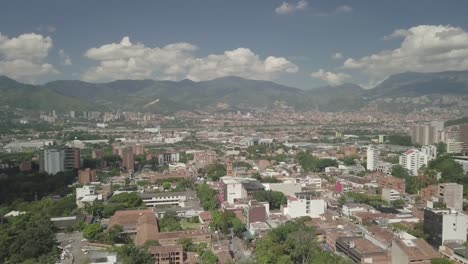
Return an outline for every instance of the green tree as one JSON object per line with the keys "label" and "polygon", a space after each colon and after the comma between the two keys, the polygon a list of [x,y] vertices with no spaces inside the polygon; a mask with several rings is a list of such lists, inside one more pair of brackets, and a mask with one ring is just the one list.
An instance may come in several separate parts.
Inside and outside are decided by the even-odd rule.
{"label": "green tree", "polygon": [[26,261],[34,263],[51,263],[57,254],[54,231],[54,227],[48,216],[27,213],[10,219],[2,224],[0,224],[0,261],[8,264],[19,263]]}
{"label": "green tree", "polygon": [[130,245],[126,245],[115,249],[122,264],[154,264],[155,260],[147,250],[143,248],[137,247],[131,244]]}
{"label": "green tree", "polygon": [[204,169],[205,172],[206,170],[207,177],[213,181],[219,181],[220,178],[226,175],[226,170],[225,166],[219,163],[217,163],[215,164],[207,165]]}
{"label": "green tree", "polygon": [[206,251],[201,255],[202,263],[205,264],[216,264],[219,258],[210,251]]}
{"label": "green tree", "polygon": [[410,176],[409,171],[401,166],[402,165],[395,165],[391,167],[393,168],[392,169],[391,173],[394,177],[401,178],[406,178]]}
{"label": "green tree", "polygon": [[123,204],[125,207],[130,208],[135,208],[141,206],[142,202],[142,200],[140,196],[135,192],[131,192],[133,193],[123,193],[117,194],[112,196],[108,203],[110,203],[117,204],[115,203]]}
{"label": "green tree", "polygon": [[448,259],[442,258],[433,258],[435,259],[431,259],[431,264],[454,264],[456,263]]}
{"label": "green tree", "polygon": [[391,202],[392,206],[396,207],[397,208],[403,208],[405,204],[405,201],[401,199],[397,200],[395,200]]}
{"label": "green tree", "polygon": [[218,201],[216,197],[217,192],[208,185],[206,184],[201,184],[196,187],[197,197],[199,198],[201,205],[206,211],[216,209],[219,205]]}
{"label": "green tree", "polygon": [[246,228],[244,224],[237,218],[235,217],[231,219],[231,221],[232,225],[234,234],[239,237],[243,234],[242,233],[246,231]]}
{"label": "green tree", "polygon": [[162,185],[163,189],[165,190],[169,190],[171,187],[171,183],[169,182],[164,182]]}
{"label": "green tree", "polygon": [[352,166],[350,165],[355,165],[355,159],[358,159],[358,156],[356,155],[347,155],[349,156],[345,156],[342,160],[343,161],[345,165]]}
{"label": "green tree", "polygon": [[91,224],[86,226],[83,230],[83,236],[88,239],[92,240],[96,240],[100,237],[99,236],[103,231],[103,227],[98,223],[94,224]]}
{"label": "green tree", "polygon": [[443,142],[440,142],[436,144],[437,150],[437,155],[439,156],[445,154],[447,151],[447,144]]}
{"label": "green tree", "polygon": [[158,221],[159,227],[161,232],[167,232],[178,231],[182,230],[182,225],[181,227],[180,219],[174,211],[169,211],[165,213],[165,215]]}
{"label": "green tree", "polygon": [[282,206],[280,205],[284,205],[287,203],[287,199],[285,195],[282,193],[277,191],[273,191],[269,190],[269,191],[262,190],[254,193],[254,198],[259,201],[262,202],[268,202],[270,207],[270,209],[278,209]]}

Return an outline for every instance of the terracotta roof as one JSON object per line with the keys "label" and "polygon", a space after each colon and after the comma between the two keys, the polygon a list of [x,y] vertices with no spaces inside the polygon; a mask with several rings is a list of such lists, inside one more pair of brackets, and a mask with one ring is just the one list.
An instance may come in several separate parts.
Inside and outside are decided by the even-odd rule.
{"label": "terracotta roof", "polygon": [[201,212],[199,215],[199,216],[203,222],[207,222],[208,220],[208,222],[213,220],[211,212],[207,211],[203,211],[205,212]]}
{"label": "terracotta roof", "polygon": [[147,209],[145,210],[136,210],[118,211],[111,217],[109,223],[109,227],[111,227],[115,225],[119,225],[123,227],[125,231],[126,230],[132,230],[136,229],[139,219],[141,216],[146,215],[153,216],[155,221],[156,221],[156,217],[153,212],[152,210]]}

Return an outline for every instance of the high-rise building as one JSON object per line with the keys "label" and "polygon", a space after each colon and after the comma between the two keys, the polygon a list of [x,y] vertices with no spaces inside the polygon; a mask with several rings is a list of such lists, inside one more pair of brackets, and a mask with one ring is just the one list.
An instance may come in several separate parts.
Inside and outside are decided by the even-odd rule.
{"label": "high-rise building", "polygon": [[66,148],[64,149],[47,149],[43,150],[40,154],[40,171],[49,173],[50,174],[55,174],[59,172],[68,171],[75,169],[79,169],[80,161],[79,149],[75,148]]}
{"label": "high-rise building", "polygon": [[423,146],[421,151],[416,149],[411,149],[402,154],[399,158],[399,164],[404,168],[408,169],[412,175],[417,175],[419,169],[423,166],[427,166],[430,160],[436,159],[437,152],[435,146]]}
{"label": "high-rise building", "polygon": [[134,155],[144,155],[145,151],[144,145],[140,144],[135,144],[132,146]]}
{"label": "high-rise building", "polygon": [[80,165],[80,150],[77,148],[65,148],[64,150],[63,148],[64,156],[64,169],[65,171],[69,171],[75,169],[79,169]]}
{"label": "high-rise building", "polygon": [[126,147],[124,148],[123,148],[121,156],[122,160],[122,166],[126,168],[129,171],[134,171],[134,162],[133,149],[130,147]]}
{"label": "high-rise building", "polygon": [[467,241],[467,216],[464,214],[451,209],[436,209],[426,208],[424,211],[424,224],[423,229],[425,234],[428,235],[427,242],[434,247],[437,248],[442,245],[449,242],[463,243]]}
{"label": "high-rise building", "polygon": [[468,152],[468,124],[463,124],[458,127],[460,127],[459,132],[459,141],[462,142],[462,152],[464,153]]}
{"label": "high-rise building", "polygon": [[444,123],[440,121],[434,121],[429,124],[425,124],[415,125],[411,127],[411,138],[413,144],[425,145],[429,145],[444,141]]}
{"label": "high-rise building", "polygon": [[421,152],[428,157],[428,160],[432,160],[436,158],[437,156],[437,147],[433,145],[426,145],[421,147]]}
{"label": "high-rise building", "polygon": [[62,150],[52,149],[44,149],[40,156],[40,171],[49,173],[50,174],[56,174],[56,173],[64,171],[64,153]]}
{"label": "high-rise building", "polygon": [[458,211],[461,212],[463,211],[463,185],[462,185],[455,183],[443,183],[438,185],[438,194],[447,207]]}
{"label": "high-rise building", "polygon": [[372,146],[369,146],[367,149],[367,170],[373,171],[377,169],[378,163],[380,160],[380,151],[376,148]]}

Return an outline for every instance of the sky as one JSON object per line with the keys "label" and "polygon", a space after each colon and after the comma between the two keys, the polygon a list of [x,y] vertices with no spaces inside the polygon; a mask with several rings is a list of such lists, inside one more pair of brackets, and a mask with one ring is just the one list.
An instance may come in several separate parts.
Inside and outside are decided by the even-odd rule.
{"label": "sky", "polygon": [[161,0],[143,1],[48,0],[36,1],[17,0],[0,2],[0,74],[28,83],[40,83],[61,79],[74,79],[92,82],[104,82],[118,79],[207,80],[230,75],[253,79],[270,80],[285,85],[306,89],[327,85],[335,86],[349,82],[356,83],[368,88],[375,86],[390,75],[407,71],[432,72],[451,70],[468,70],[468,1],[461,0],[441,1],[403,0],[381,1],[295,0],[291,1],[261,0]]}

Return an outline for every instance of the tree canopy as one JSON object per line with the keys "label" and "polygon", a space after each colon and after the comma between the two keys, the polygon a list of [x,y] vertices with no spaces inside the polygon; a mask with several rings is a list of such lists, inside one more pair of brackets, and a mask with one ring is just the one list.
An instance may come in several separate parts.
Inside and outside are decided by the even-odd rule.
{"label": "tree canopy", "polygon": [[254,251],[257,263],[262,264],[278,264],[282,263],[301,264],[308,263],[308,264],[331,263],[351,263],[351,262],[338,256],[321,252],[318,246],[314,228],[306,226],[305,223],[309,218],[300,218],[294,221],[290,221],[274,229],[265,236],[257,241]]}
{"label": "tree canopy", "polygon": [[262,190],[254,193],[254,198],[259,201],[262,202],[268,202],[270,207],[270,209],[280,209],[281,205],[285,205],[287,203],[287,199],[285,195],[281,192],[275,191],[268,190],[270,191]]}
{"label": "tree canopy", "polygon": [[21,263],[26,261],[30,261],[34,263],[49,263],[53,262],[57,254],[55,237],[53,224],[48,217],[44,215],[27,213],[16,217],[10,218],[4,223],[0,225],[0,263]]}

